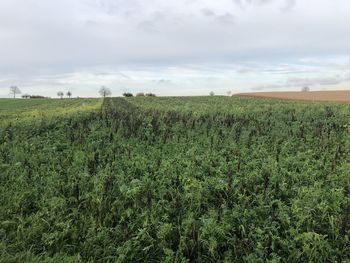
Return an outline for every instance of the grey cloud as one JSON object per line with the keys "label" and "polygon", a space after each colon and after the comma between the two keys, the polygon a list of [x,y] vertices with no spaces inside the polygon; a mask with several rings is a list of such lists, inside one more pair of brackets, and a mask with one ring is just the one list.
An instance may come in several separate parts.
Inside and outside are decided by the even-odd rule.
{"label": "grey cloud", "polygon": [[243,5],[242,0],[233,0],[234,3],[241,8],[243,8]]}
{"label": "grey cloud", "polygon": [[137,0],[112,0],[114,1],[108,0],[87,0],[87,1],[90,5],[91,6],[98,8],[106,13],[111,15],[114,14],[120,14],[122,13],[127,14],[131,14],[133,10],[141,6],[140,2]]}
{"label": "grey cloud", "polygon": [[336,85],[340,83],[345,80],[344,77],[342,77],[338,75],[330,77],[305,78],[299,78],[293,77],[295,78],[289,78],[287,81],[287,86],[311,86],[322,85],[320,86],[329,85]]}
{"label": "grey cloud", "polygon": [[275,0],[233,0],[233,2],[237,5],[242,8],[246,6],[247,5],[263,5],[271,2]]}
{"label": "grey cloud", "polygon": [[263,5],[271,2],[275,0],[246,0],[247,3],[252,4],[259,5]]}
{"label": "grey cloud", "polygon": [[346,76],[336,75],[328,77],[320,77],[306,78],[294,77],[288,78],[285,82],[281,82],[273,84],[258,85],[252,88],[252,90],[261,90],[278,89],[299,88],[307,86],[309,87],[326,86],[337,85],[350,80],[350,75]]}
{"label": "grey cloud", "polygon": [[206,16],[210,17],[215,16],[215,12],[208,8],[205,8],[201,10],[202,14],[204,14]]}
{"label": "grey cloud", "polygon": [[283,2],[283,5],[281,9],[283,11],[288,11],[292,10],[295,6],[296,4],[296,0],[233,0],[233,1],[236,5],[242,9],[243,9],[248,6],[262,6],[267,4],[274,3]]}
{"label": "grey cloud", "polygon": [[125,78],[126,79],[132,79],[132,77],[124,73],[120,72],[119,71],[119,75]]}
{"label": "grey cloud", "polygon": [[251,88],[252,91],[257,91],[272,90],[285,88],[285,85],[281,84],[266,84],[264,85],[258,85]]}
{"label": "grey cloud", "polygon": [[142,30],[143,31],[150,33],[154,33],[159,32],[155,23],[153,23],[155,22],[150,20],[146,20],[144,21],[143,21],[138,24],[138,28]]}
{"label": "grey cloud", "polygon": [[282,7],[282,11],[286,12],[290,11],[296,7],[296,0],[285,0],[285,2],[286,2],[284,7]]}
{"label": "grey cloud", "polygon": [[96,21],[92,20],[86,20],[85,23],[86,26],[89,27],[95,27],[99,25],[100,24]]}
{"label": "grey cloud", "polygon": [[217,14],[212,10],[208,8],[205,8],[201,10],[201,12],[202,14],[207,17],[215,19],[213,20],[222,24],[226,24],[226,25],[230,24],[234,24],[235,22],[235,16],[231,13],[227,12],[223,14]]}
{"label": "grey cloud", "polygon": [[92,73],[97,76],[110,76],[114,75],[112,76],[117,76],[127,80],[131,80],[132,78],[132,77],[122,72],[105,72],[103,71],[99,72],[100,71]]}
{"label": "grey cloud", "polygon": [[256,71],[254,69],[246,68],[242,68],[240,69],[239,70],[238,68],[237,73],[242,74],[254,73]]}
{"label": "grey cloud", "polygon": [[160,80],[155,80],[153,81],[159,84],[168,84],[172,82],[171,80],[167,79],[158,79]]}
{"label": "grey cloud", "polygon": [[226,14],[216,16],[216,20],[221,23],[224,24],[234,24],[235,22],[235,16],[233,14],[229,13],[224,13]]}

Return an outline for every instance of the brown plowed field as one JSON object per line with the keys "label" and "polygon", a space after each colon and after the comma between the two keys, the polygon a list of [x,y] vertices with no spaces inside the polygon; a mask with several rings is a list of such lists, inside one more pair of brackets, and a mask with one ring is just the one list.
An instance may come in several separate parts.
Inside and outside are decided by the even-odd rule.
{"label": "brown plowed field", "polygon": [[324,91],[302,92],[263,92],[249,93],[245,93],[235,94],[235,96],[240,96],[259,97],[270,98],[281,99],[294,100],[317,101],[326,101],[345,102],[350,103],[350,90],[348,91]]}

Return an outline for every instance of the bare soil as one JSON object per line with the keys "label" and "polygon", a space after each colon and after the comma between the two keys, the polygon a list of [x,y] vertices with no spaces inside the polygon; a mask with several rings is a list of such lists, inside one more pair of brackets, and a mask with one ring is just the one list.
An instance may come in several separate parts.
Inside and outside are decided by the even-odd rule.
{"label": "bare soil", "polygon": [[317,101],[324,101],[345,102],[350,103],[350,90],[342,91],[320,91],[304,92],[298,91],[300,92],[263,92],[249,93],[245,93],[235,94],[235,96],[261,97],[266,98],[284,99],[291,100]]}

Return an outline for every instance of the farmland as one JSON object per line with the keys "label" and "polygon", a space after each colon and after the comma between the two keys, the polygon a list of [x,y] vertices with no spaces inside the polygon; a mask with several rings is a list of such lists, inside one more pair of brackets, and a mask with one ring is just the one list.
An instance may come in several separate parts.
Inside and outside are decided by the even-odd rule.
{"label": "farmland", "polygon": [[[40,117],[40,122],[31,121],[32,113],[39,105],[17,107],[9,101],[4,104],[0,101],[0,117],[3,124],[0,128],[0,254],[4,262],[264,262],[344,262],[350,260],[350,136],[350,104],[312,103],[240,97],[145,98],[108,98],[103,101],[90,100],[86,109],[75,110],[82,101],[75,101],[57,116],[54,104],[41,106],[52,108],[52,113]],[[15,103],[30,103],[23,100]]]}
{"label": "farmland", "polygon": [[0,99],[0,125],[7,124],[11,122],[40,120],[44,118],[55,116],[66,115],[73,113],[80,112],[84,111],[85,112],[98,109],[101,105],[102,101],[101,99],[62,99],[32,99],[28,100],[18,99]]}
{"label": "farmland", "polygon": [[301,92],[264,92],[246,93],[236,94],[239,96],[258,97],[269,98],[282,99],[293,100],[316,101],[321,101],[350,103],[350,91],[346,90],[340,90],[336,91],[323,91]]}

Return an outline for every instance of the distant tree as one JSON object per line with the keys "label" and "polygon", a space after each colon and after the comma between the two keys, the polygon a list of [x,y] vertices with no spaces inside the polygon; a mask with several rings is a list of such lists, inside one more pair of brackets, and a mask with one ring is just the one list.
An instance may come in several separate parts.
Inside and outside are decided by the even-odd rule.
{"label": "distant tree", "polygon": [[109,88],[105,87],[106,86],[101,86],[100,91],[99,89],[99,94],[103,97],[105,98],[106,97],[110,96],[112,94]]}
{"label": "distant tree", "polygon": [[232,93],[232,91],[227,91],[227,95],[230,96]]}
{"label": "distant tree", "polygon": [[57,96],[61,98],[62,99],[64,95],[65,94],[61,91],[59,91],[58,93],[57,91]]}
{"label": "distant tree", "polygon": [[146,95],[142,92],[140,92],[135,95],[138,97],[142,97]]}
{"label": "distant tree", "polygon": [[25,94],[21,96],[23,97],[21,98],[28,99],[31,97],[29,94]]}
{"label": "distant tree", "polygon": [[11,86],[10,89],[10,94],[14,95],[13,96],[13,98],[16,98],[16,94],[21,94],[21,93],[20,89],[16,86]]}
{"label": "distant tree", "polygon": [[69,98],[73,95],[72,94],[69,90],[66,94]]}
{"label": "distant tree", "polygon": [[212,90],[209,94],[210,96],[214,96],[215,94]]}
{"label": "distant tree", "polygon": [[150,97],[156,97],[156,95],[152,93],[146,93],[145,96]]}
{"label": "distant tree", "polygon": [[133,94],[128,92],[122,94],[124,95],[122,96],[127,97],[133,97]]}
{"label": "distant tree", "polygon": [[302,92],[309,92],[310,90],[311,89],[307,86],[303,86],[305,87],[302,87]]}
{"label": "distant tree", "polygon": [[46,97],[39,95],[30,95],[30,99],[43,99]]}

